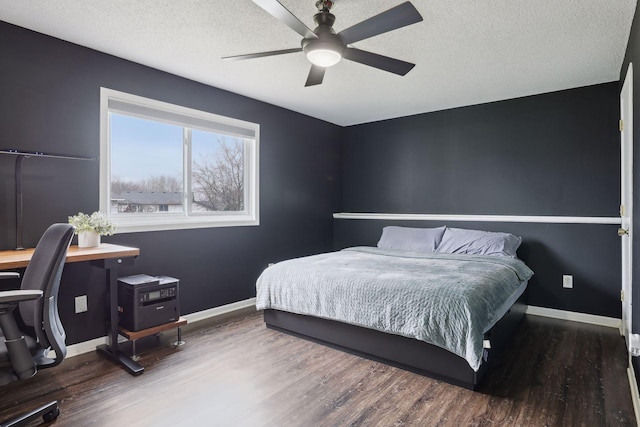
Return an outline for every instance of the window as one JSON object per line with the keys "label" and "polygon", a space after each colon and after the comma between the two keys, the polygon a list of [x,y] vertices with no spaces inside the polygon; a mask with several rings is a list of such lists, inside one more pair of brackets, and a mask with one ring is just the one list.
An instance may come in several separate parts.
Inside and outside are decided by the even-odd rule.
{"label": "window", "polygon": [[229,226],[258,225],[258,171],[259,125],[115,91],[101,87],[101,149],[100,172],[100,210],[106,213],[122,232]]}

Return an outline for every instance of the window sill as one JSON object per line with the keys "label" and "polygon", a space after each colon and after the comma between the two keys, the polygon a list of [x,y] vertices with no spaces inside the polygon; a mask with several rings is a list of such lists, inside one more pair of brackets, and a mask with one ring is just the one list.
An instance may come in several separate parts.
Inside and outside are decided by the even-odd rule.
{"label": "window sill", "polygon": [[249,226],[259,226],[259,219],[248,217],[225,218],[223,217],[216,218],[215,220],[199,218],[190,218],[179,221],[156,221],[152,222],[130,221],[120,221],[112,218],[117,227],[116,234],[126,233],[175,230],[190,229],[228,227]]}

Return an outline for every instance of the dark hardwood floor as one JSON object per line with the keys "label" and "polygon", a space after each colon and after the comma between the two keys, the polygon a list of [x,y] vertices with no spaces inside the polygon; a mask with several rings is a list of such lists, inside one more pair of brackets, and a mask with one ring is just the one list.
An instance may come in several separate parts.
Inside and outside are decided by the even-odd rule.
{"label": "dark hardwood floor", "polygon": [[[0,420],[52,399],[60,400],[61,414],[55,426],[380,426],[617,426],[636,425],[626,372],[626,358],[623,341],[615,329],[529,316],[523,322],[509,352],[500,359],[477,393],[265,328],[259,313],[246,313],[220,322],[201,322],[190,327],[183,335],[187,345],[176,349],[166,345],[141,352],[144,375],[135,377],[94,353],[69,358],[56,368],[41,371],[33,379],[0,388]],[[167,333],[163,340],[175,339],[175,334]]]}

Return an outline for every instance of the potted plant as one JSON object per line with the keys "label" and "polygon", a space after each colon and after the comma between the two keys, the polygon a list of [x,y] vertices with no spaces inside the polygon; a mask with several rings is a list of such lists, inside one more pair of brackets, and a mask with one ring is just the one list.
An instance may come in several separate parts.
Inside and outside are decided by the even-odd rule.
{"label": "potted plant", "polygon": [[101,212],[93,212],[91,215],[80,212],[77,215],[67,217],[69,224],[73,225],[78,236],[78,246],[82,248],[99,246],[100,242],[100,236],[105,235],[113,235],[116,228],[114,224]]}

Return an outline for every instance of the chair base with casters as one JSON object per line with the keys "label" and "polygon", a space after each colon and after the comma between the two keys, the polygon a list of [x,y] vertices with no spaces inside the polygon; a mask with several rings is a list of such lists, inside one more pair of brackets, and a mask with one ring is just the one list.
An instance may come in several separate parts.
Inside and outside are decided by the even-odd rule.
{"label": "chair base with casters", "polygon": [[0,427],[16,427],[25,425],[35,420],[40,417],[42,417],[43,421],[47,423],[54,421],[59,416],[60,412],[58,405],[58,401],[52,401],[28,413],[22,415],[12,420],[0,424]]}
{"label": "chair base with casters", "polygon": [[[9,359],[1,362],[7,364],[15,360],[17,366],[13,365],[13,373],[0,375],[0,385],[8,383],[18,379],[28,379],[37,373],[37,365],[31,352],[37,348],[36,342],[21,334],[12,318],[13,312],[17,307],[19,302],[42,298],[44,291],[36,290],[19,290],[15,291],[7,291],[0,293],[0,326],[4,336],[1,344],[6,348]],[[56,419],[60,413],[57,401],[53,401],[9,421],[0,423],[0,427],[15,427],[22,426],[41,417],[46,422],[50,422]],[[19,277],[18,273],[0,273],[0,278],[14,278]]]}

